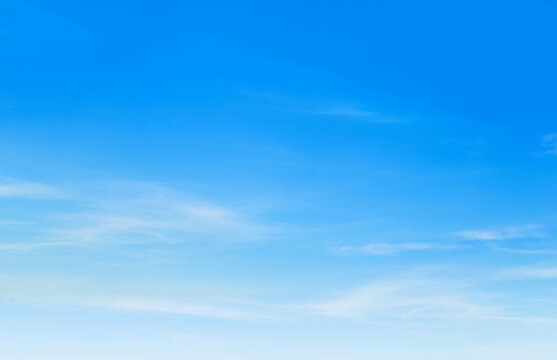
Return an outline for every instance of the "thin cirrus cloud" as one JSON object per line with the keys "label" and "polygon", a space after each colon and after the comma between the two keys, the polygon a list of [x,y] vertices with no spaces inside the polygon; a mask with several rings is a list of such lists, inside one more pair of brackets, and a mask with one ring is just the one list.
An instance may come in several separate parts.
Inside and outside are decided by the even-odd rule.
{"label": "thin cirrus cloud", "polygon": [[537,323],[557,325],[557,318],[550,316],[533,317],[510,312],[510,303],[498,303],[496,294],[492,292],[488,295],[482,292],[471,290],[466,286],[453,281],[449,282],[437,279],[424,278],[422,279],[404,279],[374,282],[348,291],[332,299],[301,304],[300,308],[313,315],[350,319],[357,321],[371,321],[395,324],[403,324],[410,320],[415,324],[425,325],[433,320],[454,320],[518,322],[525,324]]}
{"label": "thin cirrus cloud", "polygon": [[320,315],[336,317],[362,319],[397,319],[420,318],[424,319],[445,318],[494,318],[501,315],[498,307],[486,304],[481,300],[479,295],[464,292],[454,288],[446,283],[424,279],[403,280],[384,282],[375,282],[350,291],[331,300],[309,303],[305,305],[306,310]]}
{"label": "thin cirrus cloud", "polygon": [[25,221],[8,219],[0,219],[0,225],[14,226],[21,225],[26,225],[31,223],[29,221]]}
{"label": "thin cirrus cloud", "polygon": [[143,298],[114,296],[110,297],[82,299],[71,302],[72,305],[99,308],[113,310],[140,312],[162,313],[220,319],[231,320],[255,320],[268,318],[267,315],[248,310],[237,309],[232,307],[226,307],[207,304],[162,300],[147,299]]}
{"label": "thin cirrus cloud", "polygon": [[62,192],[57,188],[47,184],[28,182],[19,182],[11,180],[12,181],[3,181],[0,185],[0,198],[15,198],[38,199],[49,199],[62,197]]}
{"label": "thin cirrus cloud", "polygon": [[395,117],[385,115],[377,111],[370,110],[367,106],[353,102],[347,101],[315,100],[302,99],[291,96],[280,94],[264,92],[247,92],[246,94],[253,99],[257,99],[257,106],[261,107],[267,110],[289,113],[294,113],[313,116],[321,116],[342,119],[348,119],[372,123],[398,123],[402,121]]}
{"label": "thin cirrus cloud", "polygon": [[447,245],[431,243],[413,242],[409,243],[390,244],[386,243],[370,244],[362,246],[344,246],[334,249],[339,252],[357,254],[376,255],[391,256],[410,251],[421,251],[439,249],[453,249],[457,247],[454,245]]}
{"label": "thin cirrus cloud", "polygon": [[353,106],[343,105],[345,106],[334,106],[317,108],[311,112],[317,114],[336,116],[357,117],[369,117],[377,115],[373,112],[369,111]]}
{"label": "thin cirrus cloud", "polygon": [[231,207],[195,197],[185,195],[160,186],[147,186],[140,184],[127,183],[123,186],[116,186],[108,191],[97,191],[93,189],[84,189],[80,192],[73,190],[71,199],[74,207],[71,212],[59,210],[54,213],[49,212],[42,214],[47,224],[37,230],[39,234],[31,239],[22,239],[16,242],[0,243],[0,250],[29,250],[48,247],[70,246],[111,245],[154,243],[176,244],[185,242],[208,241],[244,242],[264,239],[279,233],[278,227],[269,225],[260,220],[248,209],[241,207]]}
{"label": "thin cirrus cloud", "polygon": [[363,320],[394,321],[405,319],[425,320],[444,318],[493,318],[500,314],[496,307],[483,303],[476,294],[462,292],[442,282],[425,279],[416,279],[377,281],[342,293],[335,298],[301,302],[260,302],[245,300],[230,300],[224,293],[220,300],[199,298],[192,300],[146,297],[141,295],[107,294],[100,290],[86,294],[75,287],[84,285],[78,278],[70,279],[34,279],[0,277],[3,288],[2,293],[10,302],[40,305],[54,305],[87,308],[92,308],[123,312],[139,312],[178,315],[239,321],[278,321],[309,320],[315,317],[333,317],[359,321]]}
{"label": "thin cirrus cloud", "polygon": [[235,242],[256,241],[276,233],[278,229],[249,218],[239,210],[204,201],[173,200],[169,198],[148,201],[124,200],[115,206],[112,204],[78,214],[64,214],[59,216],[65,224],[65,228],[49,230],[51,235],[54,239],[65,241],[79,240],[83,243],[134,243],[151,242],[176,243],[199,240],[213,240]]}
{"label": "thin cirrus cloud", "polygon": [[545,153],[553,155],[557,155],[557,133],[552,133],[550,134],[544,135],[542,138],[542,144],[546,150]]}
{"label": "thin cirrus cloud", "polygon": [[401,121],[399,119],[388,117],[377,112],[370,111],[364,108],[349,104],[329,105],[315,105],[304,110],[309,114],[336,117],[352,118],[367,122],[378,123],[396,123]]}
{"label": "thin cirrus cloud", "polygon": [[153,297],[150,291],[144,291],[145,296],[135,290],[133,295],[127,294],[108,294],[101,289],[83,292],[85,282],[76,277],[59,279],[14,277],[2,276],[0,280],[2,298],[13,303],[23,303],[36,306],[51,305],[75,308],[86,308],[110,311],[161,314],[167,314],[234,321],[270,321],[275,322],[310,321],[322,318],[339,318],[348,321],[360,321],[404,325],[411,319],[411,324],[426,324],[433,320],[512,321],[527,323],[546,323],[557,324],[557,319],[550,317],[540,317],[534,318],[511,312],[510,302],[496,303],[498,297],[492,292],[488,294],[475,290],[468,284],[428,277],[414,278],[406,276],[375,281],[358,287],[342,291],[335,296],[299,302],[261,302],[231,297],[230,290],[225,290],[217,300],[213,295],[206,299],[202,294],[196,294],[194,299],[190,297]]}
{"label": "thin cirrus cloud", "polygon": [[469,318],[494,319],[498,316],[504,316],[497,307],[482,303],[479,299],[475,299],[476,295],[457,291],[437,281],[425,280],[398,280],[387,282],[375,282],[349,291],[336,298],[300,303],[271,303],[247,301],[222,302],[216,305],[209,302],[188,302],[124,296],[93,296],[50,300],[62,304],[99,308],[117,311],[130,311],[162,313],[229,320],[252,321],[264,320],[285,321],[308,319],[315,317],[333,317],[357,320],[378,320],[395,321],[403,319],[427,320],[445,318]]}
{"label": "thin cirrus cloud", "polygon": [[205,301],[201,299],[194,300],[180,299],[164,299],[147,296],[124,294],[108,294],[104,291],[99,289],[95,291],[84,291],[83,285],[87,283],[87,279],[67,276],[63,277],[48,277],[11,276],[1,275],[0,280],[0,298],[8,302],[38,306],[49,306],[54,305],[66,307],[92,308],[103,310],[126,312],[138,312],[179,315],[230,320],[251,320],[267,318],[267,315],[242,303],[231,301]]}
{"label": "thin cirrus cloud", "polygon": [[502,273],[502,278],[515,279],[557,279],[557,266],[548,267],[546,266],[527,266],[525,267],[521,267],[513,268],[506,270]]}
{"label": "thin cirrus cloud", "polygon": [[519,254],[540,255],[544,255],[557,254],[557,249],[527,249],[509,248],[497,246],[491,246],[492,249],[503,252],[514,253]]}
{"label": "thin cirrus cloud", "polygon": [[62,246],[79,245],[79,242],[70,242],[52,241],[48,241],[28,242],[18,242],[0,243],[0,250],[14,250],[19,251],[32,250],[41,248]]}
{"label": "thin cirrus cloud", "polygon": [[502,240],[525,238],[531,237],[536,238],[542,237],[545,235],[541,230],[542,226],[537,224],[529,224],[520,226],[490,229],[484,229],[460,231],[455,233],[456,236],[466,240],[477,240],[481,241]]}

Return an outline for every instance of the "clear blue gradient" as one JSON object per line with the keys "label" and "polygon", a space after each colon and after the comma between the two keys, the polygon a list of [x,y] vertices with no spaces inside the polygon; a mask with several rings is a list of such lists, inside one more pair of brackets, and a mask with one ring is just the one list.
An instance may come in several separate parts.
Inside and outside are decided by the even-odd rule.
{"label": "clear blue gradient", "polygon": [[0,358],[11,360],[179,360],[286,360],[384,360],[557,359],[557,108],[555,104],[557,77],[557,7],[553,1],[290,1],[261,2],[93,1],[0,1]]}

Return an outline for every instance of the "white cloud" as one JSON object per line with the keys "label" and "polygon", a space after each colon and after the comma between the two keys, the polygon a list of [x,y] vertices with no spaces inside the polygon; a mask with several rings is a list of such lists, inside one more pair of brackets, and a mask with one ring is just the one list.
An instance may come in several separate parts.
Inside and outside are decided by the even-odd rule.
{"label": "white cloud", "polygon": [[31,223],[27,221],[12,220],[10,219],[0,219],[0,225],[25,225]]}
{"label": "white cloud", "polygon": [[[68,246],[86,246],[96,244],[134,244],[158,242],[166,244],[201,241],[238,242],[247,242],[263,240],[278,233],[279,229],[255,219],[254,214],[244,207],[233,207],[189,196],[158,186],[149,186],[142,184],[127,183],[115,186],[109,190],[87,189],[83,190],[81,195],[72,195],[76,207],[70,212],[44,214],[48,224],[38,230],[39,235],[31,241],[20,241],[0,244],[0,250],[29,250],[47,247]],[[38,237],[43,241],[35,241]]]}
{"label": "white cloud", "polygon": [[422,320],[436,319],[487,318],[496,319],[496,316],[504,316],[494,307],[480,303],[480,296],[465,292],[453,285],[437,281],[425,280],[407,280],[375,282],[349,291],[332,299],[298,303],[279,303],[246,301],[231,297],[228,291],[221,294],[217,301],[213,294],[209,299],[203,299],[202,294],[197,294],[195,300],[190,296],[171,299],[152,298],[139,295],[107,294],[98,289],[95,293],[88,293],[83,291],[84,282],[77,278],[51,278],[0,277],[1,294],[12,301],[39,305],[44,304],[76,307],[87,307],[118,311],[147,312],[233,320],[251,321],[258,320],[291,321],[321,317],[337,317],[356,320],[394,321],[407,319]]}
{"label": "white cloud", "polygon": [[398,281],[373,283],[350,291],[343,295],[331,300],[312,303],[304,305],[307,310],[321,315],[351,318],[373,318],[377,319],[386,318],[396,319],[419,318],[490,318],[499,314],[499,309],[484,304],[475,298],[480,296],[462,292],[452,286],[442,282],[423,280],[402,280]]}
{"label": "white cloud", "polygon": [[397,325],[411,324],[409,325],[426,324],[432,320],[455,321],[461,320],[484,321],[509,321],[527,323],[538,323],[557,324],[557,319],[548,317],[536,317],[516,315],[507,312],[513,304],[508,302],[503,305],[494,303],[499,297],[493,292],[488,294],[475,291],[463,283],[424,278],[401,278],[374,282],[341,293],[331,297],[312,301],[294,302],[262,302],[243,300],[232,294],[230,289],[220,292],[216,297],[214,292],[207,296],[200,292],[175,293],[175,295],[154,297],[151,287],[147,285],[143,291],[135,289],[133,294],[110,294],[97,287],[93,293],[84,289],[92,287],[86,284],[88,280],[77,277],[47,278],[19,276],[0,276],[0,298],[10,302],[25,303],[33,306],[52,305],[103,309],[113,311],[140,312],[202,317],[227,320],[250,321],[310,321],[316,318],[340,318],[352,321],[361,321]]}
{"label": "white cloud", "polygon": [[95,308],[116,311],[145,312],[191,316],[220,319],[241,320],[267,319],[270,315],[249,303],[238,301],[229,291],[215,293],[203,296],[203,291],[195,292],[190,290],[180,295],[170,296],[153,295],[153,284],[144,287],[143,291],[130,293],[122,289],[116,294],[106,288],[106,282],[98,283],[91,277],[73,276],[68,274],[55,276],[7,275],[0,274],[0,298],[6,301],[25,304],[33,306],[54,305],[72,307]]}
{"label": "white cloud", "polygon": [[503,278],[518,279],[557,279],[557,267],[528,266],[530,267],[520,267],[509,269],[503,272],[502,275]]}
{"label": "white cloud", "polygon": [[247,308],[241,304],[216,305],[207,303],[154,299],[149,298],[114,295],[102,295],[104,296],[92,295],[87,296],[79,295],[79,296],[68,294],[61,296],[53,296],[45,297],[41,295],[31,295],[27,294],[22,296],[9,297],[7,301],[31,304],[62,305],[60,306],[82,307],[103,309],[116,311],[139,312],[146,312],[190,316],[209,318],[232,320],[256,320],[269,319],[270,315]]}
{"label": "white cloud", "polygon": [[171,243],[198,239],[234,242],[256,241],[264,238],[276,230],[247,219],[244,215],[237,211],[217,205],[208,203],[183,202],[169,199],[155,203],[151,202],[143,205],[132,202],[116,207],[101,208],[95,211],[61,216],[65,228],[50,230],[53,239],[86,243],[100,242],[105,243],[117,242],[122,243],[162,242]]}
{"label": "white cloud", "polygon": [[457,246],[451,245],[444,245],[432,243],[425,243],[413,242],[411,243],[407,243],[389,244],[385,243],[373,244],[369,244],[362,246],[343,246],[336,249],[338,251],[352,253],[375,255],[385,255],[389,256],[398,254],[402,252],[413,251],[420,251],[436,249],[452,249]]}
{"label": "white cloud", "polygon": [[43,248],[55,247],[72,246],[81,246],[86,245],[81,241],[76,240],[74,241],[46,241],[24,242],[18,242],[0,243],[0,250],[11,250],[18,251],[33,250]]}
{"label": "white cloud", "polygon": [[301,99],[295,97],[263,92],[247,92],[251,97],[259,99],[263,101],[262,105],[276,111],[313,115],[317,115],[344,118],[374,123],[397,123],[401,120],[392,117],[386,116],[378,112],[369,110],[366,106],[349,101],[315,100]]}
{"label": "white cloud", "polygon": [[508,248],[496,246],[491,246],[492,249],[504,252],[523,254],[538,255],[557,254],[557,250],[549,249],[518,249]]}
{"label": "white cloud", "polygon": [[312,112],[316,114],[336,116],[353,117],[367,117],[376,116],[376,114],[372,112],[364,110],[360,108],[352,106],[348,106],[338,106],[326,107],[312,111]]}
{"label": "white cloud", "polygon": [[557,133],[552,133],[546,135],[542,137],[542,142],[543,146],[547,149],[546,153],[554,155],[557,155]]}
{"label": "white cloud", "polygon": [[377,112],[370,111],[364,108],[350,104],[336,103],[338,104],[320,104],[308,105],[308,108],[304,112],[315,115],[319,115],[343,118],[350,118],[372,123],[397,123],[401,120],[394,118],[385,116]]}
{"label": "white cloud", "polygon": [[62,196],[62,194],[60,190],[52,186],[40,183],[22,182],[9,181],[0,184],[0,197],[9,198],[22,198],[39,199],[58,198]]}
{"label": "white cloud", "polygon": [[82,300],[77,300],[71,304],[76,305],[126,311],[136,311],[162,313],[203,317],[210,318],[239,320],[250,320],[266,317],[250,311],[205,304],[190,303],[173,301],[157,300],[140,298],[112,296],[102,298]]}
{"label": "white cloud", "polygon": [[544,233],[540,230],[542,226],[534,224],[527,224],[527,225],[497,229],[488,229],[470,230],[460,231],[456,233],[457,236],[468,240],[503,240],[519,238],[536,237],[543,237]]}

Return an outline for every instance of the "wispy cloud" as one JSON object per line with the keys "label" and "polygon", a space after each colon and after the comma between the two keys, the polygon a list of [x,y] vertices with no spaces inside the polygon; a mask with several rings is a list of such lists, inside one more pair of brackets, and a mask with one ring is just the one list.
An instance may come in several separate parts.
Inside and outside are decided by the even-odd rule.
{"label": "wispy cloud", "polygon": [[409,243],[405,243],[391,244],[387,243],[369,244],[362,246],[344,246],[333,249],[340,252],[360,254],[377,255],[384,255],[389,256],[396,255],[402,252],[413,251],[420,251],[438,249],[453,249],[457,247],[456,245],[449,245],[430,243],[413,242]]}
{"label": "wispy cloud", "polygon": [[153,285],[146,286],[143,293],[129,293],[122,289],[118,294],[102,288],[104,284],[93,283],[93,278],[67,275],[59,276],[0,275],[0,299],[11,302],[26,304],[34,306],[52,305],[76,308],[95,308],[113,311],[154,313],[180,315],[229,320],[246,320],[246,321],[267,319],[273,315],[268,309],[261,309],[247,302],[239,301],[227,291],[220,292],[220,296],[216,297],[212,294],[205,297],[201,294],[195,294],[170,296],[152,295]]}
{"label": "wispy cloud", "polygon": [[[466,320],[477,321],[510,321],[526,323],[546,323],[557,324],[557,319],[549,317],[520,316],[509,311],[513,304],[508,302],[498,304],[499,297],[493,292],[487,293],[474,290],[473,284],[430,278],[415,278],[409,277],[386,279],[372,282],[362,286],[342,291],[336,295],[319,299],[293,302],[274,302],[246,300],[230,294],[230,289],[223,290],[218,297],[199,294],[160,296],[152,295],[148,284],[142,294],[136,288],[133,294],[109,294],[98,288],[94,292],[84,291],[87,280],[76,277],[55,279],[33,277],[9,276],[0,276],[0,300],[35,305],[53,305],[76,308],[93,308],[114,311],[155,313],[240,321],[311,321],[317,318],[341,318],[349,321],[370,322],[397,325],[429,324],[431,320],[454,321]],[[548,273],[543,273],[544,277],[557,276],[557,268]]]}
{"label": "wispy cloud", "polygon": [[295,97],[272,93],[262,92],[246,92],[250,97],[258,99],[262,102],[258,105],[270,110],[283,112],[332,117],[349,119],[373,123],[395,123],[402,122],[398,118],[386,115],[378,111],[370,110],[368,106],[351,101],[344,101],[320,99],[316,100],[301,99]]}
{"label": "wispy cloud", "polygon": [[77,278],[45,279],[20,277],[0,277],[1,292],[9,301],[22,303],[94,308],[116,311],[147,312],[232,320],[252,321],[262,320],[285,321],[311,319],[315,317],[336,317],[357,320],[395,321],[405,319],[425,320],[432,319],[487,318],[506,315],[493,306],[486,305],[479,295],[464,291],[452,284],[424,279],[406,279],[374,282],[348,291],[330,299],[300,302],[260,302],[231,298],[228,291],[223,292],[219,298],[205,298],[200,294],[192,297],[168,298],[146,297],[136,293],[132,295],[102,293],[101,288],[92,293],[83,291],[84,281]]}
{"label": "wispy cloud", "polygon": [[502,278],[519,279],[557,279],[557,266],[550,267],[544,266],[529,266],[525,267],[519,267],[506,270],[502,273]]}
{"label": "wispy cloud", "polygon": [[30,250],[47,247],[56,246],[67,246],[73,244],[66,242],[57,242],[59,241],[47,242],[42,241],[40,242],[18,242],[0,243],[0,250],[12,250],[21,251]]}
{"label": "wispy cloud", "polygon": [[74,301],[71,305],[76,305],[116,310],[129,311],[134,311],[162,313],[210,318],[238,320],[251,320],[267,318],[265,314],[259,314],[253,311],[236,309],[230,307],[226,307],[204,304],[150,299],[127,297],[112,296],[110,297],[85,299]]}
{"label": "wispy cloud", "polygon": [[71,212],[60,212],[45,214],[50,221],[40,231],[40,241],[21,241],[0,244],[0,250],[29,250],[47,247],[68,246],[87,246],[97,244],[135,244],[159,242],[168,244],[201,241],[237,242],[258,241],[269,237],[279,232],[278,228],[267,224],[260,220],[256,220],[254,214],[242,206],[229,206],[190,196],[159,186],[148,186],[129,183],[103,192],[88,189],[83,191],[86,195],[75,195],[77,200]]}
{"label": "wispy cloud", "polygon": [[0,219],[0,225],[25,225],[31,223],[27,221],[14,220],[10,219]]}
{"label": "wispy cloud", "polygon": [[40,305],[42,304],[74,307],[93,308],[117,311],[156,313],[199,317],[229,320],[242,320],[247,321],[269,319],[274,315],[258,311],[242,304],[238,304],[230,303],[226,305],[218,305],[207,303],[156,299],[133,296],[109,295],[87,295],[89,296],[67,294],[63,296],[19,296],[7,298],[6,301]]}
{"label": "wispy cloud", "polygon": [[542,137],[542,144],[546,149],[546,153],[548,154],[557,155],[557,133],[552,133],[546,135]]}
{"label": "wispy cloud", "polygon": [[485,229],[458,231],[455,236],[468,240],[503,240],[521,238],[535,237],[535,238],[544,236],[544,234],[541,230],[542,226],[535,224],[529,224],[525,225],[512,227]]}
{"label": "wispy cloud", "polygon": [[4,180],[5,181],[0,182],[0,197],[9,198],[25,198],[34,199],[57,198],[62,197],[62,192],[57,188],[50,185],[30,182],[20,182],[12,180]]}
{"label": "wispy cloud", "polygon": [[355,117],[363,117],[367,118],[368,117],[377,116],[377,114],[373,112],[362,109],[354,106],[345,105],[343,106],[333,106],[317,108],[311,112],[315,114],[336,116]]}
{"label": "wispy cloud", "polygon": [[143,204],[132,201],[115,206],[101,207],[95,211],[78,214],[61,215],[66,227],[62,229],[54,229],[50,231],[54,239],[63,240],[78,240],[84,243],[99,242],[141,243],[154,241],[171,243],[175,242],[194,241],[200,239],[234,242],[257,241],[277,230],[249,219],[238,210],[207,202],[192,202],[169,199],[160,201],[149,201]]}
{"label": "wispy cloud", "polygon": [[317,104],[302,110],[309,114],[336,117],[352,118],[367,122],[380,123],[396,123],[401,121],[395,118],[386,116],[378,112],[371,111],[359,106],[348,104]]}
{"label": "wispy cloud", "polygon": [[542,255],[557,254],[557,250],[553,249],[521,249],[509,248],[497,246],[491,246],[492,249],[499,251],[512,253],[523,254],[538,255]]}
{"label": "wispy cloud", "polygon": [[331,300],[305,304],[306,309],[318,314],[337,317],[358,318],[390,318],[394,319],[417,318],[482,318],[495,316],[500,313],[497,307],[486,305],[480,300],[475,299],[478,295],[468,294],[445,283],[441,282],[425,280],[399,280],[401,281],[379,282],[370,284],[350,291],[343,295]]}

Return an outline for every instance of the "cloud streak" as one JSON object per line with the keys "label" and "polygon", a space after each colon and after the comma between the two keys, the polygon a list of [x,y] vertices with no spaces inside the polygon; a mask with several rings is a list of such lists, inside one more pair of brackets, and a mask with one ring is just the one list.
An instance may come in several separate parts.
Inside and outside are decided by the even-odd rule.
{"label": "cloud streak", "polygon": [[544,135],[542,138],[542,144],[546,149],[545,153],[553,155],[557,155],[557,133],[552,133],[550,134]]}
{"label": "cloud streak", "polygon": [[[107,294],[98,288],[94,293],[79,291],[84,285],[84,280],[77,278],[48,279],[0,276],[0,298],[6,301],[22,303],[33,306],[52,305],[75,308],[92,308],[111,311],[138,312],[187,316],[237,321],[271,321],[275,322],[312,321],[318,319],[335,318],[359,322],[372,322],[396,325],[424,325],[433,320],[454,321],[509,321],[527,323],[538,323],[557,324],[556,318],[523,316],[508,312],[510,303],[501,306],[496,304],[497,294],[477,292],[465,284],[433,278],[401,278],[376,281],[354,288],[343,291],[334,296],[298,302],[262,302],[233,298],[228,290],[221,292],[217,299],[213,295],[204,299],[201,294],[187,297],[173,298],[156,298],[151,295],[143,296],[136,290],[134,294]],[[557,274],[557,269],[554,269],[550,276]]]}
{"label": "cloud streak", "polygon": [[371,111],[365,106],[353,102],[341,101],[315,100],[300,99],[294,97],[277,94],[261,92],[248,92],[249,96],[263,101],[259,105],[271,110],[290,113],[295,113],[316,116],[321,116],[350,119],[360,121],[372,123],[399,123],[400,119],[387,116],[376,111]]}
{"label": "cloud streak", "polygon": [[389,244],[387,243],[369,244],[362,246],[344,246],[334,249],[339,252],[357,254],[376,255],[391,256],[410,251],[422,251],[440,249],[453,249],[458,246],[452,245],[446,245],[431,243],[412,242],[408,243]]}
{"label": "cloud streak", "polygon": [[172,244],[201,241],[213,241],[233,243],[258,241],[266,239],[279,233],[279,228],[257,220],[255,215],[246,208],[228,206],[189,196],[158,186],[133,185],[128,183],[103,192],[92,190],[83,190],[88,195],[74,196],[71,212],[59,210],[55,213],[43,214],[49,220],[31,241],[0,243],[0,250],[28,250],[51,247],[70,246],[113,245],[158,243]]}
{"label": "cloud streak", "polygon": [[233,320],[251,320],[267,318],[268,316],[250,311],[205,304],[171,301],[149,299],[129,297],[112,296],[108,297],[94,299],[80,300],[73,302],[73,305],[101,308],[112,310],[148,312],[172,314],[210,318]]}
{"label": "cloud streak", "polygon": [[507,248],[496,246],[491,246],[491,248],[495,250],[504,252],[521,254],[536,255],[542,255],[557,254],[557,250],[551,249],[521,249]]}
{"label": "cloud streak", "polygon": [[488,241],[495,240],[505,240],[531,237],[536,238],[543,237],[544,233],[540,230],[542,226],[535,224],[528,224],[526,225],[513,227],[509,227],[497,229],[483,229],[459,231],[455,235],[463,239],[470,240]]}
{"label": "cloud streak", "polygon": [[62,197],[62,193],[59,189],[52,186],[40,183],[9,181],[0,182],[0,198],[12,198],[35,199],[53,199]]}
{"label": "cloud streak", "polygon": [[350,291],[345,294],[331,300],[305,304],[306,309],[317,314],[336,317],[362,319],[379,318],[403,319],[414,318],[418,319],[453,318],[488,318],[501,314],[497,307],[486,305],[476,299],[477,295],[464,293],[443,282],[415,279],[372,283]]}
{"label": "cloud streak", "polygon": [[506,270],[502,273],[503,278],[516,279],[557,279],[557,266],[550,267],[534,266],[530,266],[528,267],[519,267]]}

